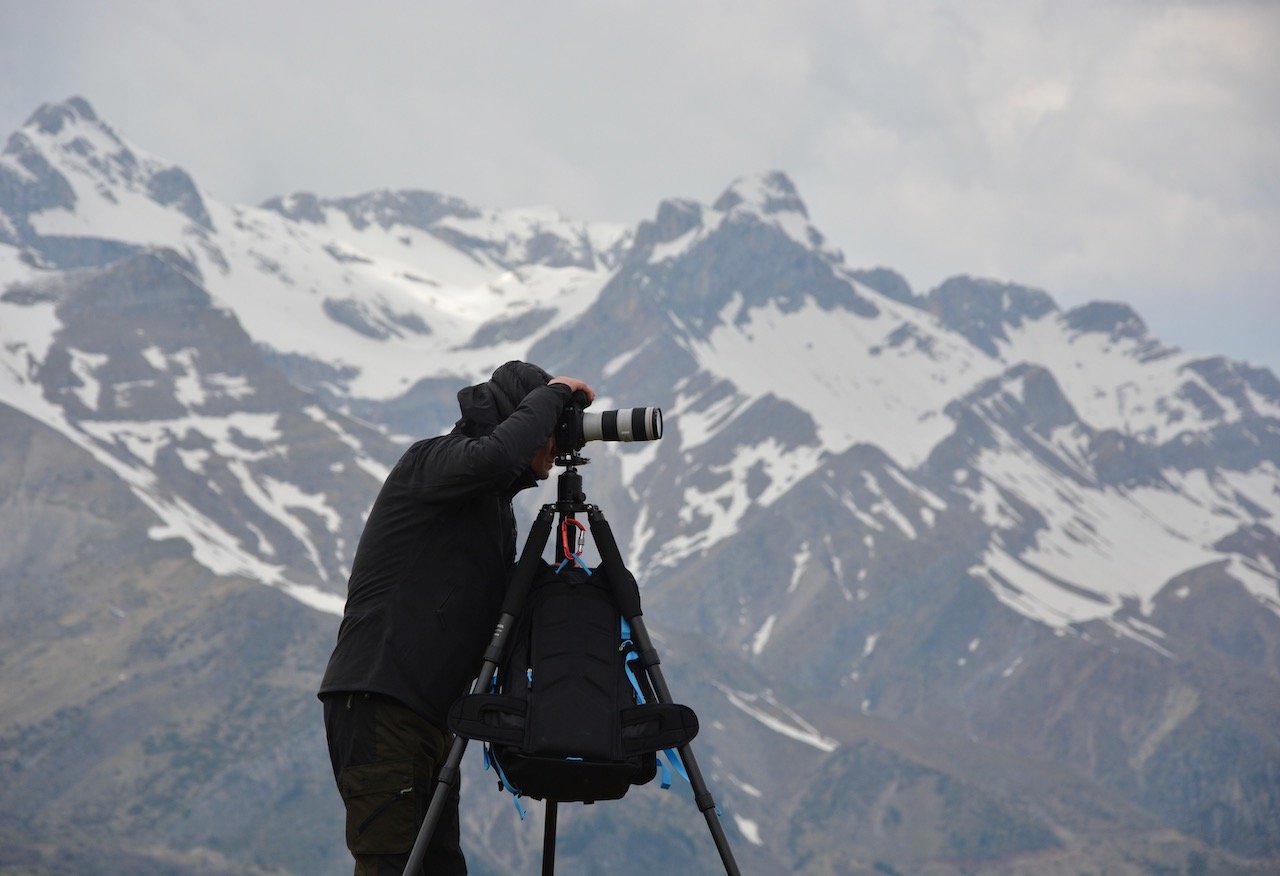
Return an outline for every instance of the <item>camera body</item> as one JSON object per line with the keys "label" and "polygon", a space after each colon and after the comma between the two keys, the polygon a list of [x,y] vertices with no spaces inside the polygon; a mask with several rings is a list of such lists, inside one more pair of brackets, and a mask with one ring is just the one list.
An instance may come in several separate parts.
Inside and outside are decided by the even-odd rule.
{"label": "camera body", "polygon": [[661,409],[656,407],[640,407],[587,413],[585,409],[589,403],[583,393],[575,392],[563,409],[555,430],[556,457],[575,455],[590,440],[629,442],[659,440],[662,436],[663,425]]}

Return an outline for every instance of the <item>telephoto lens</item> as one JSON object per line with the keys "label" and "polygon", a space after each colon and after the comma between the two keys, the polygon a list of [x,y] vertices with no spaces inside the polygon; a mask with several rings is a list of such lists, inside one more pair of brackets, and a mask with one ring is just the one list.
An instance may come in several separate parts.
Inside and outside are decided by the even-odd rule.
{"label": "telephoto lens", "polygon": [[582,436],[584,441],[592,441],[596,440],[629,442],[659,440],[662,436],[662,414],[659,407],[636,407],[624,409],[582,413]]}

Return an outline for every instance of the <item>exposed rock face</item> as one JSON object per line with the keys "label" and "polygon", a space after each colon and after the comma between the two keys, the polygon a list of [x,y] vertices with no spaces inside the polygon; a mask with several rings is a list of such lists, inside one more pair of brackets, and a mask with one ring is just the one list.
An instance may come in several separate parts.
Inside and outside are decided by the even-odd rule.
{"label": "exposed rock face", "polygon": [[[447,430],[457,416],[454,392],[512,357],[591,379],[605,407],[662,405],[668,434],[654,445],[590,446],[585,490],[605,511],[638,578],[673,688],[703,719],[697,748],[745,873],[1271,873],[1280,855],[1280,382],[1269,371],[1164,347],[1124,303],[1095,302],[1063,313],[1044,291],[964,276],[919,295],[889,268],[853,269],[812,224],[795,184],[777,171],[737,180],[711,205],[671,198],[632,230],[575,223],[545,209],[497,211],[425,191],[378,192],[338,199],[298,193],[246,209],[207,199],[191,175],[128,144],[78,98],[40,109],[0,155],[0,578],[0,865],[159,873],[338,872],[346,859],[313,693],[333,639],[353,550],[381,478],[408,441]],[[713,847],[686,796],[636,792],[562,821],[560,856],[565,868],[717,870]],[[465,839],[476,873],[530,870],[541,843],[468,763]]]}

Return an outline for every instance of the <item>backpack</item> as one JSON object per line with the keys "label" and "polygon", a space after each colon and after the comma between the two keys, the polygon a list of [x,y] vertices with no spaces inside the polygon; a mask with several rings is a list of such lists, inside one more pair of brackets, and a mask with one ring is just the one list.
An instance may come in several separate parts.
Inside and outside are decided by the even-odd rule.
{"label": "backpack", "polygon": [[495,763],[501,785],[515,795],[560,802],[589,802],[622,798],[631,786],[648,783],[656,775],[656,752],[685,745],[698,733],[697,715],[685,705],[656,703],[646,673],[632,665],[640,660],[603,570],[563,566],[557,571],[547,564],[532,584],[523,612],[517,619],[490,692],[465,695],[453,704],[448,725],[457,736],[486,742],[486,760]]}

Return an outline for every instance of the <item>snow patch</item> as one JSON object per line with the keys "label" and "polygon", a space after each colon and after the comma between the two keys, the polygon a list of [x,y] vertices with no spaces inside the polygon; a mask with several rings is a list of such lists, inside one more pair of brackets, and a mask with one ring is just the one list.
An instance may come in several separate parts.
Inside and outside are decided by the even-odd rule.
{"label": "snow patch", "polygon": [[753,639],[751,647],[751,652],[755,655],[760,655],[764,649],[770,637],[776,619],[776,615],[770,615],[756,633]]}
{"label": "snow patch", "polygon": [[[1004,367],[915,309],[877,296],[878,316],[865,318],[845,309],[825,310],[812,300],[789,312],[773,302],[750,310],[739,320],[743,301],[738,295],[722,310],[720,323],[705,340],[694,340],[691,347],[703,370],[726,380],[742,394],[741,406],[768,395],[778,395],[776,362],[789,363],[786,399],[813,417],[822,445],[837,454],[857,443],[875,443],[899,463],[912,468],[922,463],[932,448],[952,431],[953,425],[941,412],[957,394],[998,373]],[[905,323],[913,326],[929,346],[930,355],[922,355],[914,345],[896,345],[890,340]]]}
{"label": "snow patch", "polygon": [[[770,505],[820,464],[822,452],[819,448],[805,447],[787,450],[775,439],[771,438],[757,445],[737,447],[729,464],[709,467],[710,473],[724,478],[720,485],[706,492],[690,486],[684,490],[678,519],[697,531],[693,535],[677,537],[668,541],[655,561],[661,565],[672,564],[700,550],[705,550],[735,534],[743,517],[754,507]],[[754,499],[748,493],[748,473],[757,466],[763,471],[767,485]],[[700,527],[694,526],[699,516],[706,521]]]}
{"label": "snow patch", "polygon": [[746,840],[750,843],[757,846],[763,846],[763,841],[760,836],[759,828],[756,822],[735,813],[733,816],[735,823],[739,831]]}
{"label": "snow patch", "polygon": [[110,360],[109,355],[85,352],[69,347],[68,352],[71,358],[70,368],[80,382],[80,386],[76,387],[74,392],[86,409],[97,411],[101,399],[102,387],[95,374],[96,370]]}
{"label": "snow patch", "polygon": [[[1246,472],[1219,470],[1210,478],[1202,471],[1163,471],[1162,483],[1124,489],[1065,479],[1019,445],[998,433],[998,449],[984,451],[974,465],[982,474],[979,485],[967,484],[970,501],[986,523],[998,530],[1015,530],[1025,523],[1000,491],[1037,509],[1045,522],[1029,546],[1012,553],[1001,546],[998,536],[975,569],[999,599],[1032,618],[1055,627],[1109,617],[1125,599],[1136,599],[1143,613],[1149,613],[1153,597],[1178,573],[1229,557],[1212,546],[1223,537],[1256,520],[1255,512],[1273,519],[1280,516],[1280,471],[1270,460]],[[1275,601],[1274,579],[1234,558],[1232,567],[1257,599]],[[1250,512],[1241,497],[1258,510]]]}
{"label": "snow patch", "polygon": [[801,545],[799,550],[793,559],[793,569],[791,579],[787,589],[787,593],[791,593],[796,590],[808,566],[811,556],[809,542],[805,541]]}
{"label": "snow patch", "polygon": [[779,704],[768,691],[761,694],[750,694],[739,692],[717,684],[731,704],[766,727],[782,735],[828,753],[839,747],[836,741],[824,736],[813,726],[793,711]]}

